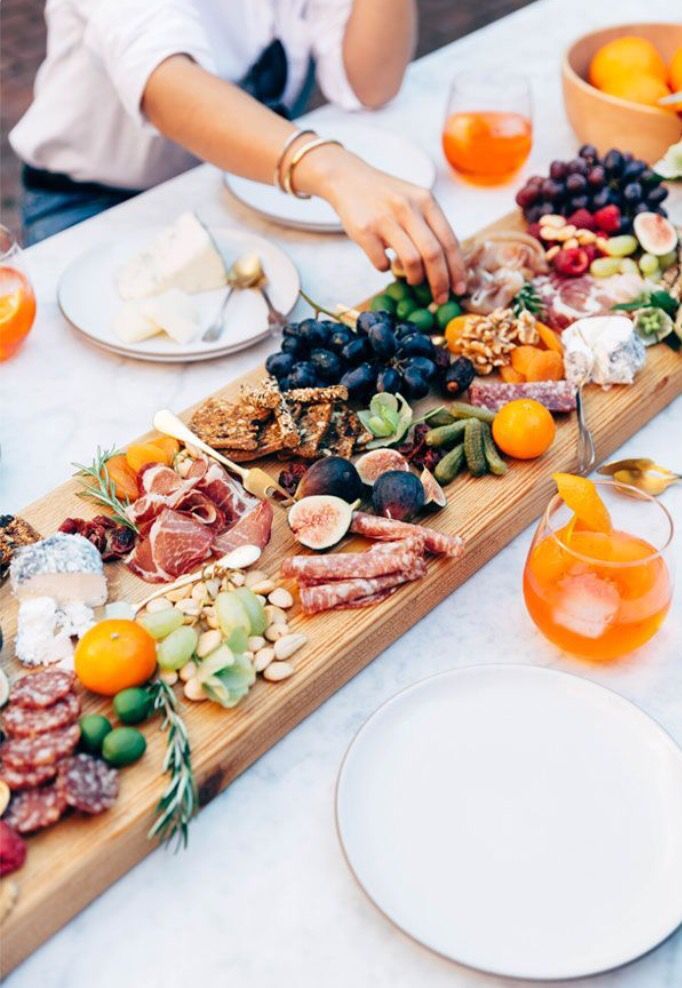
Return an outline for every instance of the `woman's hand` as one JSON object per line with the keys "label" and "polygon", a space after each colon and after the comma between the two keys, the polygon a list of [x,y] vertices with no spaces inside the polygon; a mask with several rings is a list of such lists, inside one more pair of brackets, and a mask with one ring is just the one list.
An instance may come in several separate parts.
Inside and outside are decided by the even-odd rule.
{"label": "woman's hand", "polygon": [[335,208],[348,235],[361,246],[376,268],[384,272],[391,266],[386,251],[389,247],[395,252],[411,285],[428,280],[435,302],[446,302],[449,292],[463,294],[466,288],[466,273],[458,242],[450,225],[430,192],[377,170],[343,148],[323,146],[308,154],[295,169],[294,184],[297,190],[322,196]]}

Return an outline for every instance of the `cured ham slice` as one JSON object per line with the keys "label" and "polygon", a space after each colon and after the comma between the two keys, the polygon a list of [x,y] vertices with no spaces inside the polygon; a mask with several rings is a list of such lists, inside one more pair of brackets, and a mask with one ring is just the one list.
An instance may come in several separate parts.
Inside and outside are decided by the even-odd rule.
{"label": "cured ham slice", "polygon": [[426,527],[360,512],[355,512],[351,524],[351,532],[370,538],[385,541],[391,541],[406,538],[416,534],[423,537],[426,550],[431,553],[445,555],[455,559],[463,554],[463,541],[461,537],[448,535]]}
{"label": "cured ham slice", "polygon": [[583,317],[609,314],[615,304],[632,301],[647,290],[647,283],[636,274],[621,274],[598,280],[587,275],[575,278],[567,278],[553,273],[549,275],[535,278],[533,283],[544,305],[544,321],[553,328],[560,331],[578,319]]}
{"label": "cured ham slice", "polygon": [[261,501],[254,497],[245,514],[225,531],[213,539],[213,550],[215,554],[221,556],[243,544],[255,545],[262,549],[268,543],[270,538],[273,518],[273,509],[269,502]]}
{"label": "cured ham slice", "polygon": [[498,308],[507,308],[526,282],[547,271],[543,248],[538,241],[524,233],[499,233],[476,241],[464,251],[464,260],[469,273],[467,288],[469,296],[465,306],[469,311],[480,314],[488,314]]}
{"label": "cured ham slice", "polygon": [[190,572],[211,556],[214,536],[209,528],[191,517],[166,508],[154,521],[147,536],[138,543],[129,562],[129,567],[138,575],[149,582],[167,582],[185,573]]}
{"label": "cured ham slice", "polygon": [[309,586],[334,580],[341,580],[359,578],[367,579],[394,573],[409,571],[423,554],[424,542],[421,538],[412,538],[397,542],[387,544],[387,549],[391,546],[396,546],[391,551],[351,553],[338,553],[325,556],[296,556],[286,559],[281,568],[282,577],[295,577],[301,586]]}
{"label": "cured ham slice", "polygon": [[409,570],[370,578],[357,578],[349,580],[304,587],[300,591],[300,599],[303,612],[310,615],[326,610],[346,607],[364,599],[366,604],[375,602],[366,599],[375,597],[385,591],[422,577],[426,571],[424,560],[418,556]]}

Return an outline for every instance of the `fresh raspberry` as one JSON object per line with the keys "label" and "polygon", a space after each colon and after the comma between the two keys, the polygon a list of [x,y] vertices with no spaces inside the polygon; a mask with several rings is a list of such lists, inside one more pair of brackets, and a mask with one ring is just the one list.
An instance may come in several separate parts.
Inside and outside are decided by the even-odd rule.
{"label": "fresh raspberry", "polygon": [[579,229],[593,231],[596,229],[596,223],[593,215],[587,208],[582,208],[577,210],[568,217],[568,223],[573,225]]}
{"label": "fresh raspberry", "polygon": [[19,869],[23,865],[26,855],[26,845],[22,838],[4,821],[0,821],[0,877]]}
{"label": "fresh raspberry", "polygon": [[541,241],[542,239],[540,235],[541,225],[537,222],[533,223],[530,223],[527,228],[527,233],[536,239]]}
{"label": "fresh raspberry", "polygon": [[594,215],[594,220],[598,229],[604,233],[611,234],[615,234],[619,232],[621,221],[621,214],[619,208],[614,204],[610,204],[598,210]]}
{"label": "fresh raspberry", "polygon": [[588,270],[590,262],[588,255],[585,249],[581,248],[571,248],[567,249],[563,249],[554,257],[553,262],[555,270],[561,275],[571,277],[577,277],[582,275]]}
{"label": "fresh raspberry", "polygon": [[601,256],[601,252],[594,243],[582,246],[584,247],[582,248],[587,255],[590,263],[597,257]]}

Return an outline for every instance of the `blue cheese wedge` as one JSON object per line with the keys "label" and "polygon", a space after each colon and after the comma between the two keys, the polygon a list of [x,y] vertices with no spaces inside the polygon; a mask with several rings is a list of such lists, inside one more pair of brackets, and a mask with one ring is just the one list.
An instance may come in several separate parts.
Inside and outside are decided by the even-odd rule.
{"label": "blue cheese wedge", "polygon": [[57,533],[31,545],[20,548],[15,554],[10,565],[10,581],[15,594],[21,600],[33,597],[50,597],[60,606],[75,601],[91,606],[103,605],[107,597],[107,586],[101,557],[95,546],[82,536],[77,534]]}
{"label": "blue cheese wedge", "polygon": [[606,387],[616,384],[632,384],[637,372],[643,367],[645,360],[645,347],[635,332],[632,321],[625,315],[587,317],[576,321],[561,334],[564,347],[564,360],[567,380],[577,386],[591,382]]}
{"label": "blue cheese wedge", "polygon": [[123,299],[140,299],[155,296],[174,288],[191,294],[212,290],[226,286],[226,271],[223,259],[207,230],[193,212],[185,212],[172,225],[160,232],[149,246],[122,266],[116,274],[116,288]]}

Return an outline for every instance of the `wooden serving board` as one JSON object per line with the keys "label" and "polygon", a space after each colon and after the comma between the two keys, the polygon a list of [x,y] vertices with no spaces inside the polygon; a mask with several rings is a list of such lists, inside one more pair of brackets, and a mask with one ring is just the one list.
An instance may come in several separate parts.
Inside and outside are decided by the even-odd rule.
{"label": "wooden serving board", "polygon": [[[377,607],[292,619],[292,628],[309,634],[309,643],[295,656],[296,675],[276,685],[259,679],[247,697],[235,710],[225,710],[212,703],[183,703],[203,806],[277,741],[498,552],[541,513],[553,488],[551,472],[576,470],[576,414],[559,418],[556,440],[547,456],[529,463],[514,462],[505,478],[460,476],[447,490],[450,504],[426,523],[445,532],[462,535],[467,545],[462,560],[431,560],[426,577],[404,587]],[[147,839],[156,803],[167,779],[159,774],[166,744],[157,719],[144,726],[149,748],[141,762],[122,771],[121,795],[113,809],[91,820],[74,815],[30,839],[26,865],[12,876],[19,888],[19,900],[1,928],[5,974],[156,846]],[[663,345],[649,349],[646,367],[634,385],[605,391],[590,387],[586,402],[599,460],[603,460],[682,392],[682,357]],[[70,480],[20,513],[44,535],[56,530],[65,517],[98,513],[76,496],[77,484]],[[276,574],[281,559],[296,550],[282,510],[277,509],[272,538],[259,567]],[[0,614],[5,635],[4,666],[12,678],[23,672],[11,649],[16,627],[16,604],[7,585],[0,589]],[[111,599],[141,600],[151,589],[120,564],[106,564]],[[242,384],[262,379],[261,368],[219,391],[219,395],[235,395]],[[111,715],[111,702],[88,696],[85,710]],[[505,217],[484,231],[519,228],[516,214]]]}

